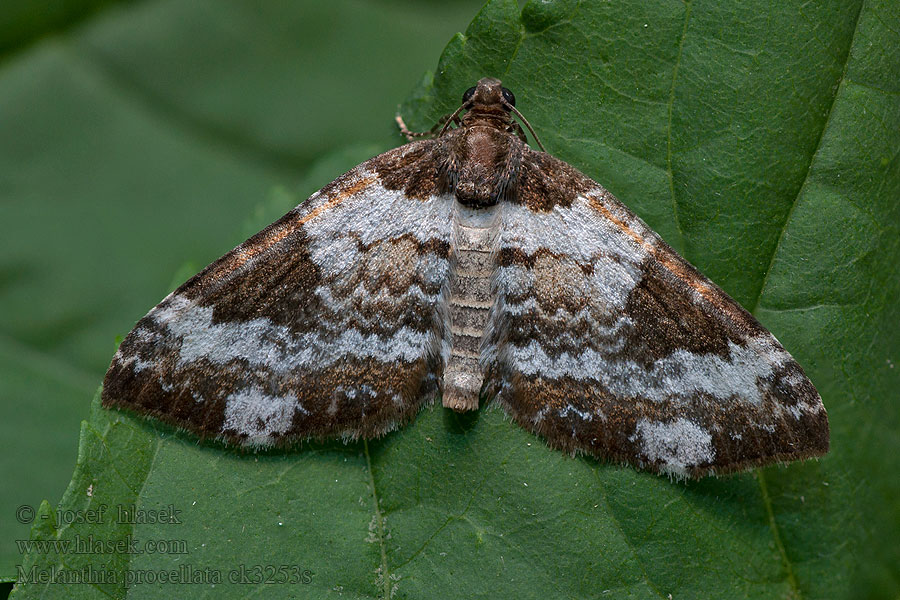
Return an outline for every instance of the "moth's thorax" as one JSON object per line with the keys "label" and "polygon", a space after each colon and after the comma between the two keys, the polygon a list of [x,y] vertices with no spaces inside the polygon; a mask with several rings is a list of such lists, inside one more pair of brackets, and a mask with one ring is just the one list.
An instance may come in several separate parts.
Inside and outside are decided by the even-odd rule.
{"label": "moth's thorax", "polygon": [[514,99],[509,91],[502,87],[500,80],[488,77],[481,80],[464,98],[465,113],[460,120],[460,127],[448,134],[448,143],[443,147],[446,151],[441,171],[443,175],[442,188],[453,192],[460,203],[469,208],[483,208],[495,205],[502,199],[508,199],[514,193],[524,144],[513,132],[513,121],[510,113]]}
{"label": "moth's thorax", "polygon": [[492,206],[500,200],[502,193],[508,186],[510,176],[515,176],[517,168],[510,159],[514,156],[520,156],[522,143],[516,136],[505,130],[497,127],[495,121],[479,120],[471,125],[466,125],[455,131],[454,139],[451,145],[449,177],[456,183],[447,186],[455,191],[456,197],[462,205],[473,208]]}
{"label": "moth's thorax", "polygon": [[470,109],[462,118],[462,129],[470,129],[476,127],[488,127],[503,132],[507,131],[512,122],[512,118],[509,112],[500,106],[490,105],[491,106],[476,105]]}

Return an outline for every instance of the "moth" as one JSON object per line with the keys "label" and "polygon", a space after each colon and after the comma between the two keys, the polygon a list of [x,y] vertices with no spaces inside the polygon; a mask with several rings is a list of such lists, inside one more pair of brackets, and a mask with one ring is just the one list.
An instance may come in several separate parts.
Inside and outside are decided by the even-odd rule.
{"label": "moth", "polygon": [[121,344],[105,377],[102,406],[132,411],[209,438],[245,447],[289,446],[307,438],[374,438],[400,427],[440,396],[443,406],[460,412],[478,409],[482,400],[495,402],[520,426],[543,437],[550,446],[681,478],[733,472],[771,463],[820,456],[828,451],[830,428],[821,398],[796,361],[756,319],[684,259],[607,190],[561,160],[530,147],[516,116],[535,134],[515,107],[515,97],[495,78],[484,78],[464,93],[460,109],[440,122],[425,140],[399,124],[411,142],[360,164],[184,283],[140,320]]}

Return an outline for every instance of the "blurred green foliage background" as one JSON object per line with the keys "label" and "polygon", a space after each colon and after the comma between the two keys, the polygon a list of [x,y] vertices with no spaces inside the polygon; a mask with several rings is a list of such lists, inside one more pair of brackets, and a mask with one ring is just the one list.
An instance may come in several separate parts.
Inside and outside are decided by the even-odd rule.
{"label": "blurred green foliage background", "polygon": [[15,507],[60,499],[74,468],[79,428],[120,337],[164,295],[187,260],[197,269],[243,240],[248,216],[280,189],[302,197],[337,174],[324,166],[310,187],[302,185],[313,163],[339,148],[357,145],[366,156],[400,141],[392,119],[398,105],[436,60],[449,38],[468,24],[482,0],[336,0],[322,1],[156,0],[117,2],[109,0],[5,0],[0,3],[0,410],[0,440],[0,576],[12,576],[21,557],[11,541],[29,536],[29,526],[15,523]]}

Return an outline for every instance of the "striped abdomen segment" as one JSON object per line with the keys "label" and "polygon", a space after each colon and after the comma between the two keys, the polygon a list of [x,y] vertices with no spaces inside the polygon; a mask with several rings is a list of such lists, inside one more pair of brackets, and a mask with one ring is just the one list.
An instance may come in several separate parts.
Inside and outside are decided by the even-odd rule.
{"label": "striped abdomen segment", "polygon": [[493,247],[497,239],[497,206],[474,209],[456,203],[454,214],[455,241],[454,248],[456,264],[451,276],[449,307],[452,340],[449,360],[444,370],[443,385],[443,406],[460,411],[478,409],[483,377],[479,362],[480,348],[493,298],[491,291],[491,277],[493,270]]}

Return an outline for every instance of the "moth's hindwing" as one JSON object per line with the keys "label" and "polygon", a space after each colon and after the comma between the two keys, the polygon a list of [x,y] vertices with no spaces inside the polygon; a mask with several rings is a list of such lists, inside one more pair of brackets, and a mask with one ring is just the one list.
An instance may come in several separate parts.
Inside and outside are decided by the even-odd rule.
{"label": "moth's hindwing", "polygon": [[482,357],[488,371],[488,381],[499,402],[520,425],[545,437],[551,445],[682,477],[735,471],[766,463],[822,455],[828,450],[828,423],[822,400],[798,364],[757,320],[674,251],[610,193],[560,161],[528,151],[521,178],[537,190],[561,184],[574,192],[523,194],[520,202],[503,205],[497,253],[491,335],[486,339]]}
{"label": "moth's hindwing", "polygon": [[104,406],[131,409],[204,436],[252,446],[277,445],[308,437],[373,437],[411,419],[423,404],[435,398],[441,371],[446,318],[443,298],[450,269],[450,203],[426,192],[413,198],[401,190],[386,188],[371,166],[428,159],[433,141],[424,141],[398,148],[359,166],[193,277],[150,311],[123,341],[106,376],[102,396]]}

